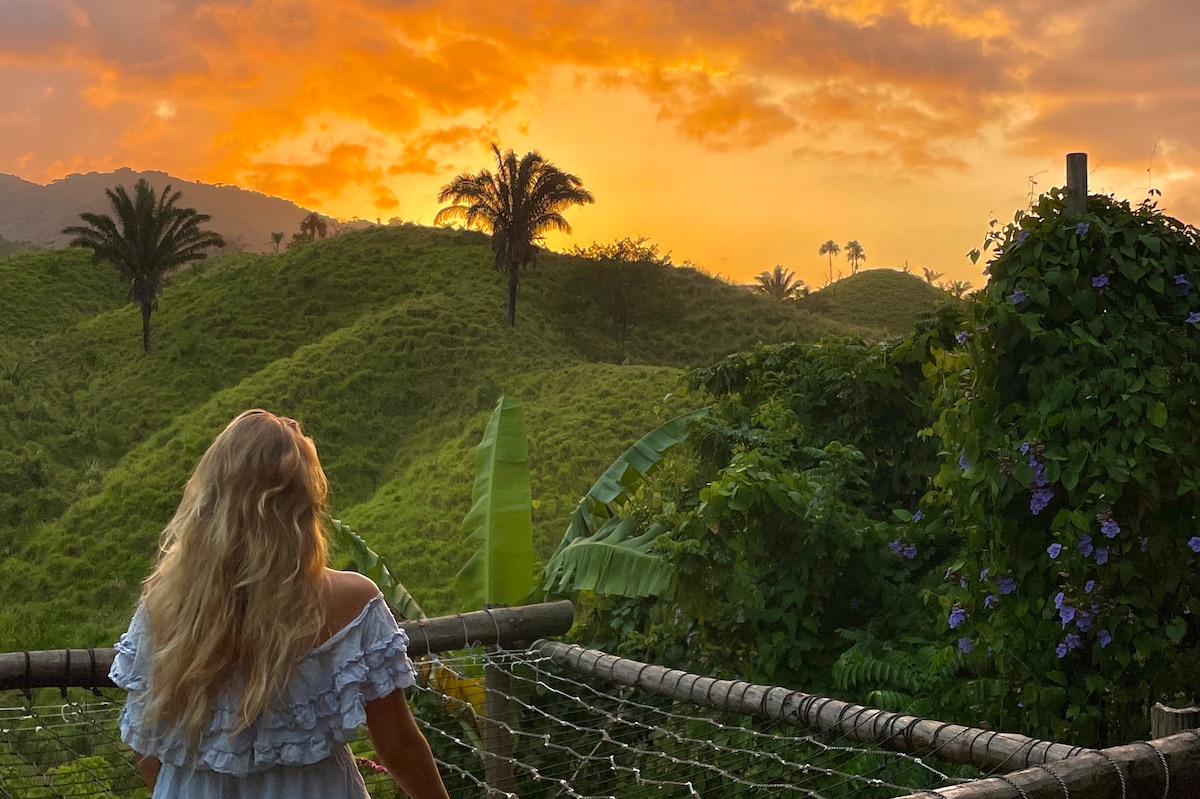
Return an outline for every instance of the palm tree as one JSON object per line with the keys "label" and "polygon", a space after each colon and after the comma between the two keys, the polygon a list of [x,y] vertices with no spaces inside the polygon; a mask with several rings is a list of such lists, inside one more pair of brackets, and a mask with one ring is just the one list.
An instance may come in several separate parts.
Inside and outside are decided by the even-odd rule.
{"label": "palm tree", "polygon": [[272,232],[270,237],[274,250],[275,254],[279,254],[280,248],[285,236],[284,232]]}
{"label": "palm tree", "polygon": [[795,271],[786,272],[781,265],[776,265],[772,272],[764,271],[755,277],[757,284],[754,288],[761,293],[782,300],[796,299],[807,295],[808,291],[803,280],[795,279]]}
{"label": "palm tree", "polygon": [[828,254],[829,258],[829,283],[833,283],[832,258],[839,254],[841,248],[834,240],[830,239],[823,243],[819,250],[819,254]]}
{"label": "palm tree", "polygon": [[845,245],[846,257],[851,262],[852,274],[856,274],[859,268],[861,262],[866,260],[865,252],[860,243],[855,240],[851,240]]}
{"label": "palm tree", "polygon": [[193,208],[182,208],[176,205],[182,194],[167,185],[159,196],[144,178],[137,182],[132,200],[122,185],[105,191],[116,219],[105,214],[81,213],[81,219],[87,224],[64,228],[62,234],[73,236],[70,245],[93,250],[93,262],[108,261],[116,266],[122,278],[129,286],[128,297],[140,306],[142,314],[144,352],[150,352],[150,314],[157,306],[157,296],[165,273],[174,268],[206,257],[208,249],[224,247],[224,239],[217,233],[200,229],[201,225],[210,221],[209,215],[199,213]]}
{"label": "palm tree", "polygon": [[927,267],[922,267],[924,274],[924,280],[931,285],[937,285],[937,283],[944,274],[934,271]]}
{"label": "palm tree", "polygon": [[467,226],[484,230],[491,233],[495,269],[507,277],[509,294],[506,320],[510,326],[515,326],[515,313],[520,267],[533,262],[537,249],[535,244],[547,230],[571,231],[562,213],[569,206],[595,202],[593,196],[583,188],[580,178],[560,170],[535,151],[518,158],[511,149],[502,154],[496,144],[491,145],[497,164],[496,175],[484,169],[476,174],[462,173],[441,189],[437,198],[439,202],[452,202],[437,213],[433,223],[441,224],[454,219],[463,219]]}

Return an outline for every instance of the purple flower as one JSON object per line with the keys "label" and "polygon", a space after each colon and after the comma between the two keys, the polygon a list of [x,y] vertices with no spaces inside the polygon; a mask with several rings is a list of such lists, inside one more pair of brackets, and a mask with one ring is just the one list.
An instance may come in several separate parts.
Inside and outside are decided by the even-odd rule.
{"label": "purple flower", "polygon": [[[1109,554],[1107,548],[1099,548],[1095,550],[1095,559],[1098,565],[1102,565],[1106,564],[1109,558]],[[1200,536],[1196,539],[1200,542]]]}
{"label": "purple flower", "polygon": [[1087,632],[1092,626],[1093,622],[1091,614],[1085,611],[1079,611],[1077,615],[1076,622],[1078,629],[1082,632]]}
{"label": "purple flower", "polygon": [[902,552],[903,556],[908,559],[914,559],[917,555],[917,548],[915,544],[909,544],[903,547]]}
{"label": "purple flower", "polygon": [[1188,540],[1188,546],[1196,553],[1200,553],[1200,536],[1194,536]]}
{"label": "purple flower", "polygon": [[962,470],[965,471],[970,468],[970,464],[965,455],[965,452],[960,451],[958,462]]}
{"label": "purple flower", "polygon": [[949,615],[948,621],[950,629],[953,629],[957,627],[965,621],[968,615],[966,609],[959,606],[955,606]]}
{"label": "purple flower", "polygon": [[1086,235],[1089,229],[1089,223],[1081,222],[1076,226],[1075,231],[1076,235],[1083,236],[1081,235]]}
{"label": "purple flower", "polygon": [[993,608],[999,601],[998,597],[994,594],[990,594],[985,597],[984,602],[984,606],[989,609]]}
{"label": "purple flower", "polygon": [[1078,634],[1072,633],[1068,633],[1063,640],[1067,644],[1069,649],[1075,649],[1081,645],[1081,638]]}
{"label": "purple flower", "polygon": [[[1027,299],[1027,295],[1022,289],[1016,289],[1010,296],[1010,300],[1014,305],[1018,305]],[[1198,321],[1200,321],[1200,314],[1193,314],[1198,317]],[[1191,321],[1190,316],[1188,321]]]}
{"label": "purple flower", "polygon": [[902,543],[899,539],[892,541],[889,547],[892,553],[898,554],[901,553],[904,545]]}
{"label": "purple flower", "polygon": [[1030,232],[1027,230],[1022,230],[1017,233],[1016,238],[1018,242],[1023,242],[1029,238]]}
{"label": "purple flower", "polygon": [[1079,541],[1079,550],[1084,557],[1088,557],[1092,554],[1093,548],[1091,536],[1087,534],[1084,534]]}
{"label": "purple flower", "polygon": [[955,338],[959,345],[965,344],[969,337],[967,331],[962,331],[955,335]]}
{"label": "purple flower", "polygon": [[1094,288],[1102,288],[1108,285],[1109,279],[1106,274],[1100,274],[1092,279],[1092,284]]}
{"label": "purple flower", "polygon": [[1142,537],[1140,540],[1140,548],[1143,553],[1147,552],[1148,548],[1148,537]]}
{"label": "purple flower", "polygon": [[1064,602],[1065,594],[1063,591],[1059,591],[1054,598],[1054,604],[1056,609],[1061,609]]}
{"label": "purple flower", "polygon": [[980,580],[985,581],[987,580],[990,572],[990,568],[984,568],[980,573]]}
{"label": "purple flower", "polygon": [[917,510],[912,516],[912,522],[920,522],[923,517],[923,513],[921,510]]}
{"label": "purple flower", "polygon": [[1064,658],[1069,651],[1065,642],[1060,642],[1056,647],[1056,653],[1058,658],[1060,659]]}
{"label": "purple flower", "polygon": [[1016,586],[1014,578],[1007,576],[998,579],[997,583],[1001,595],[1006,595],[1015,591]]}
{"label": "purple flower", "polygon": [[1068,603],[1064,603],[1059,610],[1059,614],[1063,629],[1076,617],[1076,608],[1072,605]]}
{"label": "purple flower", "polygon": [[1051,559],[1056,559],[1060,555],[1062,548],[1061,544],[1057,542],[1050,544],[1046,551]]}
{"label": "purple flower", "polygon": [[1095,586],[1095,579],[1089,579],[1085,584],[1084,589],[1086,593],[1091,594]]}
{"label": "purple flower", "polygon": [[1192,285],[1185,274],[1176,274],[1174,277],[1174,284],[1178,295],[1187,295],[1189,292]]}
{"label": "purple flower", "polygon": [[1029,441],[1024,441],[1019,449],[1019,450],[1022,455],[1028,454],[1031,445]]}
{"label": "purple flower", "polygon": [[1107,629],[1100,629],[1097,634],[1097,639],[1102,649],[1112,642],[1112,637],[1110,633]]}
{"label": "purple flower", "polygon": [[1193,312],[1186,318],[1185,322],[1189,324],[1200,324],[1200,312]]}
{"label": "purple flower", "polygon": [[1116,521],[1111,518],[1101,523],[1101,531],[1105,537],[1111,539],[1117,536],[1121,531],[1121,529]]}
{"label": "purple flower", "polygon": [[1033,514],[1037,515],[1044,509],[1055,496],[1053,490],[1048,487],[1038,487],[1031,496],[1030,509]]}
{"label": "purple flower", "polygon": [[968,637],[963,637],[959,639],[958,648],[961,653],[966,654],[972,651],[974,647],[973,641]]}

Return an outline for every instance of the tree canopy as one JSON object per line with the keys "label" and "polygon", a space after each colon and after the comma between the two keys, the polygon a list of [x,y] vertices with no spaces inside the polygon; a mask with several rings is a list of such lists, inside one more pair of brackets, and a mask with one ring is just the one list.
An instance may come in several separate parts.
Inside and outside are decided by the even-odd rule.
{"label": "tree canopy", "polygon": [[491,234],[495,269],[507,277],[509,293],[506,320],[510,326],[514,326],[520,268],[533,262],[536,254],[536,244],[548,230],[570,232],[570,227],[562,212],[570,206],[594,202],[593,195],[582,187],[582,181],[574,175],[562,171],[534,150],[519,158],[511,149],[503,153],[494,143],[492,149],[496,159],[496,174],[486,169],[474,174],[463,172],[440,190],[437,201],[452,203],[439,211],[434,221],[437,225],[460,219],[469,227],[483,230]]}
{"label": "tree canopy", "polygon": [[177,205],[183,192],[172,192],[168,184],[159,195],[144,178],[137,181],[132,199],[123,186],[105,190],[114,216],[87,212],[79,215],[85,224],[66,227],[62,232],[73,237],[69,245],[92,250],[94,262],[109,261],[117,268],[123,281],[128,285],[128,297],[140,306],[143,320],[143,346],[145,353],[151,349],[150,316],[156,306],[164,275],[172,269],[206,257],[210,249],[224,247],[222,235],[200,228],[212,217]]}

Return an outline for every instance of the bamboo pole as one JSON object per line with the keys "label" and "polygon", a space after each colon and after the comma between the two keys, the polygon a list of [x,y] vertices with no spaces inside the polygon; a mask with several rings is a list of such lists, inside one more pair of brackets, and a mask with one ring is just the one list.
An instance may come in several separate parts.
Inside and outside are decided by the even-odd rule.
{"label": "bamboo pole", "polygon": [[1164,738],[1085,752],[1068,760],[951,787],[911,794],[897,799],[927,799],[931,796],[946,799],[1061,799],[1072,796],[1094,799],[1126,799],[1130,797],[1153,797],[1157,799],[1194,799],[1200,796],[1200,734],[1189,731]]}
{"label": "bamboo pole", "polygon": [[780,688],[711,678],[608,655],[597,651],[551,641],[536,642],[533,647],[558,665],[618,684],[631,686],[679,701],[746,715],[781,720],[803,729],[811,728],[862,742],[871,742],[914,754],[930,753],[947,762],[971,764],[982,769],[1008,772],[1026,768],[1034,764],[1063,760],[1087,751],[1083,748],[1023,736],[934,721]]}
{"label": "bamboo pole", "polygon": [[[569,599],[556,602],[510,608],[484,610],[435,618],[400,622],[410,640],[408,652],[412,657],[480,645],[494,645],[508,649],[522,649],[531,641],[542,637],[567,633],[573,621],[573,608]],[[108,675],[114,656],[113,648],[92,648],[0,653],[0,690],[66,687],[95,688],[114,687]]]}

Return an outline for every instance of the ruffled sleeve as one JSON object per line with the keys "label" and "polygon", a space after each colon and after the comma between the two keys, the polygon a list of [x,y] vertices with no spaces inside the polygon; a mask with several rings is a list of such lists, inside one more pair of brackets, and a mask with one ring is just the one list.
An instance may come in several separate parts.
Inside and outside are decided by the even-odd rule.
{"label": "ruffled sleeve", "polygon": [[116,645],[117,654],[110,675],[130,693],[119,720],[121,738],[136,751],[182,767],[194,765],[223,773],[242,775],[281,765],[308,765],[324,759],[349,740],[366,719],[365,704],[415,684],[413,666],[407,655],[408,637],[398,626],[380,593],[367,604],[357,618],[301,659],[274,704],[248,728],[232,738],[229,734],[236,722],[241,690],[231,689],[220,697],[201,739],[200,751],[192,753],[179,730],[150,731],[141,723],[149,680],[148,662],[143,663],[145,613],[140,607],[128,631]]}

